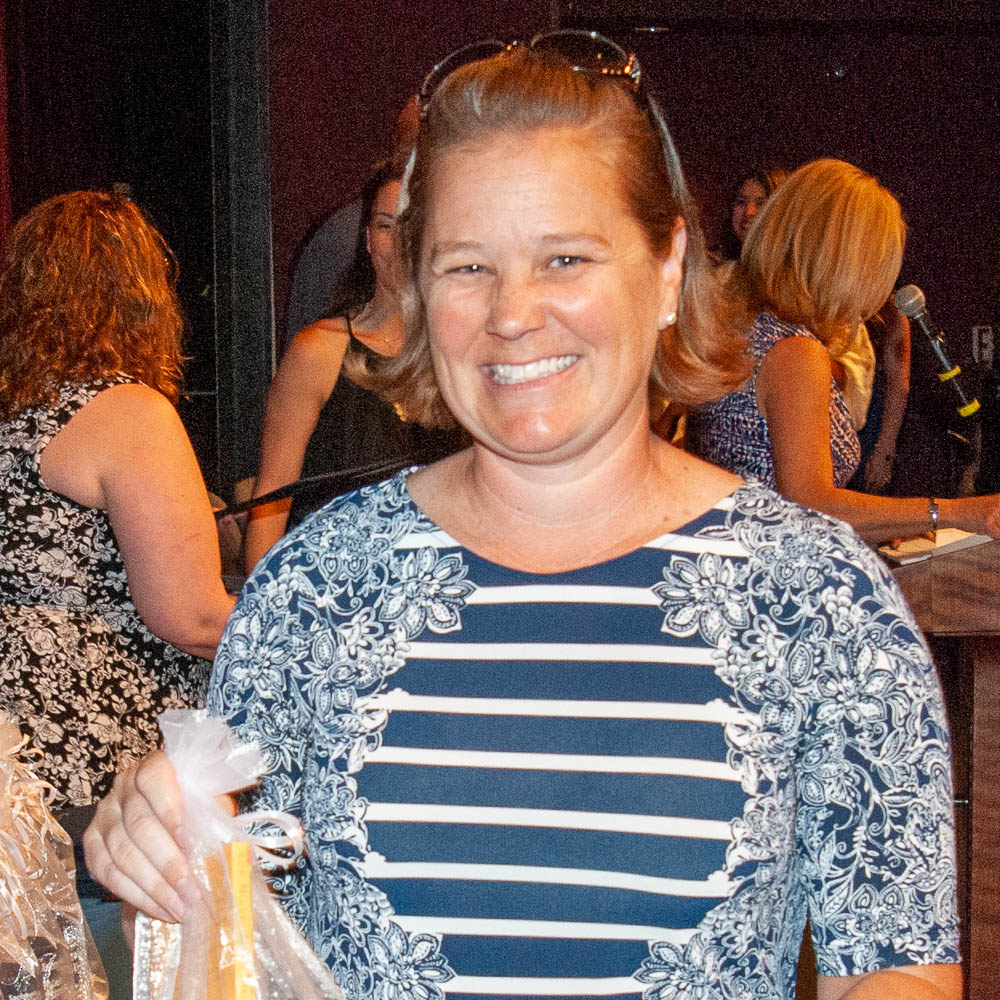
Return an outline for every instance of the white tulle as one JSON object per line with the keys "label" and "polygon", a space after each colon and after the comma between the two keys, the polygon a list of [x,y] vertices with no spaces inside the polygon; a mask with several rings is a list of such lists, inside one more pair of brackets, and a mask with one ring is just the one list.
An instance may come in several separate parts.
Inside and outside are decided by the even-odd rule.
{"label": "white tulle", "polygon": [[[319,960],[272,896],[260,872],[259,864],[293,866],[302,849],[301,827],[295,818],[283,813],[256,813],[232,818],[215,798],[253,785],[264,769],[258,747],[239,743],[223,722],[202,711],[171,710],[159,716],[166,751],[176,771],[184,797],[185,818],[182,841],[202,891],[202,906],[190,907],[182,924],[165,924],[142,915],[137,919],[133,992],[137,1000],[344,1000],[328,966]],[[256,833],[263,822],[280,828],[280,835]]]}

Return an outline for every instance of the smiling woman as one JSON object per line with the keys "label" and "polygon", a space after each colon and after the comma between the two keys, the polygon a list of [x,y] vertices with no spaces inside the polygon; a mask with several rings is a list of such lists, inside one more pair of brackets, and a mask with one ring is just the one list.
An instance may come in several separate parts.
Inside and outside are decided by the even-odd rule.
{"label": "smiling woman", "polygon": [[[794,995],[795,963],[808,911],[826,996],[956,998],[960,992],[947,730],[935,674],[923,642],[888,574],[848,528],[676,450],[649,431],[649,387],[695,403],[742,381],[681,171],[654,102],[639,91],[637,62],[604,38],[570,31],[453,69],[429,97],[400,223],[409,278],[405,348],[386,367],[385,392],[429,422],[454,418],[472,435],[471,449],[335,501],[276,546],[247,583],[216,661],[209,706],[245,737],[259,741],[273,768],[250,799],[303,817],[311,860],[281,887],[285,902],[351,998],[513,997],[786,998]],[[88,835],[93,863],[112,887],[156,916],[182,912],[190,886],[182,853],[171,837],[180,806],[170,766],[159,756],[119,782]]]}
{"label": "smiling woman", "polygon": [[[552,128],[514,139],[489,139],[454,149],[441,159],[434,174],[419,267],[419,292],[425,307],[437,384],[452,413],[480,443],[484,460],[551,462],[583,457],[597,444],[615,451],[633,432],[646,433],[649,375],[659,334],[678,305],[685,236],[682,228],[662,260],[651,252],[640,224],[632,218],[618,189],[616,166],[597,157],[590,137],[573,128]],[[494,220],[510,220],[499,228]]]}

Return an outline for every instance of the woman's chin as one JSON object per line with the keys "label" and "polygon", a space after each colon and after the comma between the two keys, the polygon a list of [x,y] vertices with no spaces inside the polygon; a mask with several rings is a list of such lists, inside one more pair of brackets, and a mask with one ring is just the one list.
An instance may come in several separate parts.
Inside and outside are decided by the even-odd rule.
{"label": "woman's chin", "polygon": [[576,450],[574,443],[579,437],[561,422],[557,425],[534,418],[526,418],[521,420],[507,421],[500,425],[491,422],[473,430],[473,437],[479,445],[499,456],[533,465],[562,461]]}

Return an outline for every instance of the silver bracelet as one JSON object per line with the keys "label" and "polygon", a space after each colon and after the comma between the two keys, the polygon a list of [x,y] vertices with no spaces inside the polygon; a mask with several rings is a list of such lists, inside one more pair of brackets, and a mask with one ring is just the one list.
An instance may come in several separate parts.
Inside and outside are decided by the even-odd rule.
{"label": "silver bracelet", "polygon": [[928,499],[928,512],[931,522],[931,530],[936,533],[938,529],[939,517],[939,506],[937,500],[932,497]]}

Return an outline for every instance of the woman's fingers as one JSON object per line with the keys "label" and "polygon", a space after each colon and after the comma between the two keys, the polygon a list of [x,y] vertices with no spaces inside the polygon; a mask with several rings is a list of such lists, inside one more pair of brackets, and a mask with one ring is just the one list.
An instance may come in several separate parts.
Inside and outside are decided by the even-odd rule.
{"label": "woman's fingers", "polygon": [[95,878],[126,902],[159,919],[182,920],[186,905],[192,905],[199,897],[198,887],[176,838],[183,814],[181,794],[172,767],[162,752],[149,756],[136,769],[116,777],[112,790],[98,806],[93,820],[84,837],[85,852],[89,869]]}

